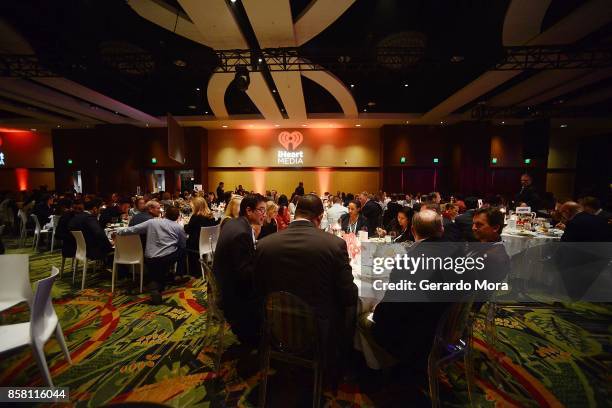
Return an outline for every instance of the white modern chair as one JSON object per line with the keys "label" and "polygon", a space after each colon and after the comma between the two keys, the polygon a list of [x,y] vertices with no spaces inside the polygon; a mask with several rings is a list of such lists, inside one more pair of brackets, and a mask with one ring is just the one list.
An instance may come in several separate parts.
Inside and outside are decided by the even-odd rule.
{"label": "white modern chair", "polygon": [[22,302],[27,302],[32,308],[33,296],[29,278],[29,270],[28,255],[18,254],[11,254],[9,255],[0,255],[0,311],[5,310]]}
{"label": "white modern chair", "polygon": [[135,275],[135,265],[139,265],[140,279],[140,291],[142,294],[143,286],[144,264],[143,251],[140,235],[117,235],[115,241],[115,249],[113,263],[112,276],[111,291],[114,292],[114,288],[118,264],[124,264],[131,265],[133,280]]}
{"label": "white modern chair", "polygon": [[[51,247],[50,252],[52,253],[54,250],[55,242],[55,238],[56,232],[60,217],[59,215],[52,215],[51,218],[51,223],[52,227],[51,234]],[[61,275],[60,273],[60,277],[61,279]]]}
{"label": "white modern chair", "polygon": [[32,246],[32,247],[37,253],[41,234],[50,234],[51,230],[50,229],[42,228],[39,222],[38,217],[34,214],[33,213],[30,217],[33,219],[34,223],[34,236]]}
{"label": "white modern chair", "polygon": [[54,332],[59,344],[68,362],[72,364],[70,356],[59,321],[52,304],[51,297],[51,290],[56,277],[60,271],[55,267],[52,267],[52,272],[50,277],[42,279],[38,282],[31,309],[31,316],[29,322],[0,326],[0,353],[24,346],[30,345],[36,361],[42,375],[45,384],[50,387],[54,387],[46,360],[44,352],[44,346]]}
{"label": "white modern chair", "polygon": [[74,262],[72,283],[74,284],[76,272],[78,265],[78,261],[82,262],[83,266],[82,279],[82,283],[81,290],[83,290],[85,286],[86,274],[87,268],[87,264],[88,260],[86,254],[86,243],[82,231],[70,231],[74,237],[76,242],[76,250],[75,255],[73,261]]}
{"label": "white modern chair", "polygon": [[25,242],[27,238],[27,216],[26,212],[22,209],[18,209],[18,215],[20,226],[20,237],[19,244],[21,247],[25,246]]}
{"label": "white modern chair", "polygon": [[201,259],[205,255],[214,255],[214,251],[218,240],[219,231],[219,227],[217,224],[216,226],[206,227],[201,227],[200,233],[199,248],[199,254]]}

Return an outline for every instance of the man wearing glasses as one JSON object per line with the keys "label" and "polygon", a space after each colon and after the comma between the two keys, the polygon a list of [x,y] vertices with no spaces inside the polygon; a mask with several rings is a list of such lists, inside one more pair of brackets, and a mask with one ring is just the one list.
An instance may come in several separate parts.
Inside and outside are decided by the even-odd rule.
{"label": "man wearing glasses", "polygon": [[239,217],[226,222],[220,234],[215,251],[213,263],[213,272],[219,284],[221,295],[221,305],[226,319],[241,342],[256,346],[258,342],[259,322],[260,318],[259,314],[260,310],[254,290],[252,276],[256,237],[253,226],[262,226],[265,218],[266,200],[261,194],[252,194],[243,198],[240,204]]}

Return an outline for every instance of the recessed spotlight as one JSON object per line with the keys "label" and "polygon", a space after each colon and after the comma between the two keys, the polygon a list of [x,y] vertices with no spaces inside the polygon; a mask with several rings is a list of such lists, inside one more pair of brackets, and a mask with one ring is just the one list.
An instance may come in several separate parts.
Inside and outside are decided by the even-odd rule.
{"label": "recessed spotlight", "polygon": [[38,130],[34,128],[31,128],[30,131],[35,132]]}
{"label": "recessed spotlight", "polygon": [[116,115],[120,114],[116,111],[114,111],[114,114]]}
{"label": "recessed spotlight", "polygon": [[55,127],[60,128],[61,128],[61,125],[58,125]]}
{"label": "recessed spotlight", "polygon": [[407,124],[408,124],[411,122],[409,121],[404,122]]}
{"label": "recessed spotlight", "polygon": [[350,84],[350,88],[354,88],[356,86],[354,84]]}
{"label": "recessed spotlight", "polygon": [[359,124],[354,125],[357,127],[361,127],[361,125]]}
{"label": "recessed spotlight", "polygon": [[568,125],[566,124],[561,124],[560,127],[563,128],[567,128]]}
{"label": "recessed spotlight", "polygon": [[196,91],[200,91],[200,88],[198,87],[195,88]]}
{"label": "recessed spotlight", "polygon": [[226,128],[229,126],[227,125],[222,125],[222,128]]}
{"label": "recessed spotlight", "polygon": [[254,125],[253,124],[249,124],[248,126],[249,128],[253,128]]}
{"label": "recessed spotlight", "polygon": [[196,109],[196,106],[194,105],[189,105],[188,108],[191,109]]}
{"label": "recessed spotlight", "polygon": [[264,61],[263,60],[262,58],[258,58],[258,62],[260,63]]}
{"label": "recessed spotlight", "polygon": [[207,111],[205,111],[205,113],[207,116],[209,112]]}
{"label": "recessed spotlight", "polygon": [[364,107],[363,112],[367,112],[367,108],[366,110]]}
{"label": "recessed spotlight", "polygon": [[273,125],[276,127],[280,127],[280,125],[278,124]]}
{"label": "recessed spotlight", "polygon": [[501,124],[504,125],[505,123],[505,121],[502,121]]}
{"label": "recessed spotlight", "polygon": [[308,126],[305,124],[300,125],[303,127],[304,127]]}
{"label": "recessed spotlight", "polygon": [[149,123],[146,123],[146,127],[149,127]]}
{"label": "recessed spotlight", "polygon": [[180,67],[186,67],[187,65],[187,64],[184,60],[178,59],[177,59],[173,62],[175,66]]}
{"label": "recessed spotlight", "polygon": [[233,3],[234,3],[237,1],[235,0],[229,0]]}
{"label": "recessed spotlight", "polygon": [[409,85],[410,84],[406,83],[405,82],[404,87],[408,87]]}
{"label": "recessed spotlight", "polygon": [[271,91],[274,93],[276,93],[276,90],[274,89]]}

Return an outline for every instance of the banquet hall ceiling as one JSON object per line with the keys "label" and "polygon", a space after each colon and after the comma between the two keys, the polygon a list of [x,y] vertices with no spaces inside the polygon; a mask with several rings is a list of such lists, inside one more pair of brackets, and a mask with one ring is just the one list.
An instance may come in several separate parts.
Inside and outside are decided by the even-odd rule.
{"label": "banquet hall ceiling", "polygon": [[[476,108],[486,104],[488,119],[507,115],[519,118],[530,115],[518,109],[541,105],[554,115],[592,114],[603,117],[612,105],[611,67],[537,71],[502,71],[490,69],[504,57],[505,46],[568,44],[611,47],[612,3],[607,0],[357,0],[67,0],[52,2],[41,0],[7,0],[0,4],[0,54],[36,54],[40,65],[53,73],[53,77],[35,74],[20,78],[0,77],[0,123],[18,124],[21,118],[69,126],[121,123],[161,125],[167,112],[184,119],[183,123],[203,125],[228,120],[262,119],[272,123],[295,123],[323,118],[375,120],[390,123],[431,123],[471,119]],[[281,47],[296,47],[305,62],[324,65],[327,69],[285,72],[272,70],[266,57],[251,76],[249,90],[242,92],[232,85],[234,72],[222,72],[218,50],[238,49],[256,51]],[[354,64],[358,57],[391,47],[421,50],[409,57],[379,56],[374,70]],[[328,65],[331,55],[336,61]]]}

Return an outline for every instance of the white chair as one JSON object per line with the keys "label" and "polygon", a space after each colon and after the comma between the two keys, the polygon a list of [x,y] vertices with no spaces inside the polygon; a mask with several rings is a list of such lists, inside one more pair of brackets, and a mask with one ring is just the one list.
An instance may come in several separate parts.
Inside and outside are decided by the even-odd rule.
{"label": "white chair", "polygon": [[51,290],[55,279],[59,272],[56,267],[52,267],[52,271],[51,276],[38,281],[31,309],[30,322],[0,326],[0,353],[24,346],[30,345],[36,361],[42,375],[44,382],[48,387],[53,387],[51,375],[49,371],[44,352],[44,346],[54,332],[59,344],[69,364],[72,364],[70,356],[59,321],[52,304],[51,299]]}
{"label": "white chair", "polygon": [[[51,218],[51,223],[52,227],[51,234],[51,247],[50,252],[52,253],[54,250],[55,242],[55,238],[56,232],[60,217],[59,215],[52,215]],[[61,278],[61,273],[60,275],[60,280]]]}
{"label": "white chair", "polygon": [[88,260],[86,254],[86,243],[82,231],[70,231],[74,237],[76,242],[76,250],[74,258],[73,274],[72,283],[74,284],[77,266],[79,261],[83,263],[82,283],[81,290],[83,290],[85,285],[87,266]]}
{"label": "white chair", "polygon": [[52,231],[49,229],[45,228],[41,228],[38,218],[35,214],[32,214],[31,217],[34,221],[34,236],[32,246],[36,253],[38,251],[38,247],[41,233],[42,234],[47,234],[47,235]]}
{"label": "white chair", "polygon": [[117,264],[124,264],[131,265],[132,273],[134,279],[135,273],[135,265],[139,265],[140,279],[140,291],[142,294],[143,286],[144,264],[142,245],[141,240],[139,235],[117,235],[115,241],[115,249],[113,263],[112,276],[111,291],[114,292],[114,288],[116,276]]}
{"label": "white chair", "polygon": [[211,260],[214,255],[214,251],[218,240],[219,232],[219,225],[208,227],[201,227],[200,233],[199,246],[199,254],[202,259],[205,255],[210,257]]}
{"label": "white chair", "polygon": [[19,254],[13,254],[9,255],[0,255],[0,311],[5,310],[24,301],[31,307],[32,306],[33,296],[29,278],[29,270],[28,255]]}
{"label": "white chair", "polygon": [[19,245],[20,247],[25,246],[25,242],[27,238],[27,216],[26,212],[22,209],[18,209],[18,215],[20,226],[20,234]]}

